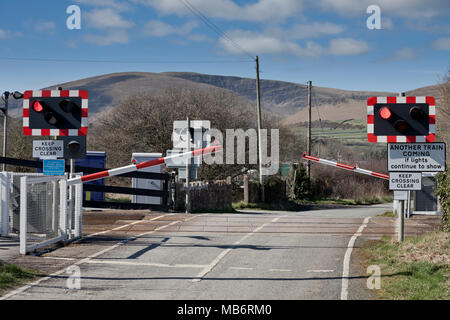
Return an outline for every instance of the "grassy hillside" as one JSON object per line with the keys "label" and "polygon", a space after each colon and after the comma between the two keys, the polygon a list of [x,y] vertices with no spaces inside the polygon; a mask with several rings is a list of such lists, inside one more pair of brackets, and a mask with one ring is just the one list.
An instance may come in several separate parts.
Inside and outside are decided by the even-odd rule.
{"label": "grassy hillside", "polygon": [[[89,107],[91,116],[113,106],[130,96],[140,93],[158,93],[165,89],[174,87],[179,88],[194,88],[205,90],[216,88],[221,88],[234,92],[245,100],[256,101],[256,86],[255,79],[184,72],[150,73],[146,72],[123,72],[102,75],[54,85],[43,89],[53,89],[60,86],[66,89],[85,89],[89,91]],[[366,115],[366,99],[370,96],[382,96],[398,94],[390,92],[360,91],[353,91],[313,86],[312,93],[313,112],[312,113],[313,121],[319,119],[319,113],[322,120],[337,121],[347,120],[351,118],[362,122]],[[307,118],[306,108],[307,104],[307,86],[302,84],[262,79],[261,83],[262,109],[281,119],[283,124],[288,125],[304,122]],[[406,94],[415,95],[433,95],[439,99],[440,94],[438,86],[429,86],[410,91]],[[21,115],[15,108],[20,107],[20,102],[12,99],[10,100],[11,116]]]}

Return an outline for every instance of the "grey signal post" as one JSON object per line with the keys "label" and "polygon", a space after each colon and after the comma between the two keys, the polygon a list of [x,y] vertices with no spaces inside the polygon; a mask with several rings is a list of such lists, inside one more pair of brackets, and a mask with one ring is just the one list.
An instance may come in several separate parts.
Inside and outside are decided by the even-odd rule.
{"label": "grey signal post", "polygon": [[[190,165],[192,157],[186,162],[186,191],[185,204],[186,214],[190,213],[191,206],[190,205]],[[187,150],[190,151],[191,147],[190,139],[191,140],[190,132],[189,127],[190,129],[190,119],[191,118],[187,117]]]}
{"label": "grey signal post", "polygon": [[[400,200],[404,203],[401,207],[402,210],[398,210],[398,242],[400,242],[400,243],[404,241],[404,222],[405,210],[409,215],[410,199],[410,192],[408,189],[407,194],[407,199],[405,204],[405,200]],[[403,97],[406,95],[404,91],[398,95]]]}

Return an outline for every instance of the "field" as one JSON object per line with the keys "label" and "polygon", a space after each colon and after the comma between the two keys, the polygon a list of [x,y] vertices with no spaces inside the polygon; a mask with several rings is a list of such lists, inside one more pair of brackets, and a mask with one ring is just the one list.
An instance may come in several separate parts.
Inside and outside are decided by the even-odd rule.
{"label": "field", "polygon": [[[347,119],[349,120],[327,121],[313,121],[311,130],[312,144],[313,155],[322,154],[325,158],[328,154],[322,145],[327,145],[334,144],[334,149],[340,145],[347,150],[344,151],[351,156],[352,160],[357,160],[368,159],[367,155],[375,152],[381,154],[387,150],[385,144],[379,144],[369,143],[367,140],[367,131],[365,121],[353,119]],[[298,137],[306,139],[307,133],[307,123],[303,122],[295,125],[293,131]],[[342,156],[342,151],[338,153]]]}

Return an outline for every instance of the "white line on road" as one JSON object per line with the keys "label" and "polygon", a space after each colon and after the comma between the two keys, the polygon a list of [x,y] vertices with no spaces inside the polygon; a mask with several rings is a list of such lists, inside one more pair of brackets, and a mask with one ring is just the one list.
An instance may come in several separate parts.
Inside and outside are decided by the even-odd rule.
{"label": "white line on road", "polygon": [[239,270],[253,270],[253,268],[247,267],[231,267],[228,269]]}
{"label": "white line on road", "polygon": [[[64,273],[71,267],[80,265],[88,262],[92,259],[100,255],[110,251],[130,241],[142,236],[156,232],[172,225],[176,223],[183,222],[181,221],[175,221],[169,224],[159,227],[149,232],[146,232],[142,234],[128,238],[112,246],[91,255],[78,261],[70,266],[53,273],[51,275],[41,278],[36,281],[19,288],[1,297],[0,296],[0,300],[4,300],[8,299],[13,296],[23,292],[33,287],[38,285],[42,282],[46,281],[52,278],[60,275]],[[158,219],[166,215],[162,215],[145,221],[152,221]],[[186,221],[192,220],[196,217],[204,215],[197,215],[185,220]],[[108,231],[112,231],[117,228],[115,228]],[[130,224],[125,226],[132,225]]]}
{"label": "white line on road", "polygon": [[137,266],[151,266],[156,267],[177,268],[203,268],[207,266],[205,265],[191,264],[175,264],[171,265],[171,264],[156,263],[152,263],[129,261],[110,260],[98,259],[92,259],[87,262],[87,263],[92,264],[109,264],[116,265]]}
{"label": "white line on road", "polygon": [[[198,274],[196,278],[191,281],[193,282],[197,282],[201,281],[203,277],[213,269],[233,248],[228,248],[223,251],[207,266]],[[232,244],[234,246],[238,245],[252,235],[256,233],[271,223],[273,223],[277,221],[284,216],[280,217],[275,218],[269,222],[265,223],[252,231],[248,233],[239,240]]]}
{"label": "white line on road", "polygon": [[307,270],[308,273],[327,273],[334,272],[334,270]]}
{"label": "white line on road", "polygon": [[357,231],[351,238],[348,244],[346,252],[344,257],[343,266],[342,284],[341,295],[341,300],[347,300],[348,298],[348,286],[349,280],[348,278],[349,276],[350,260],[353,247],[358,236],[360,236],[366,226],[371,218],[370,217],[366,217],[363,222],[363,224],[359,227]]}
{"label": "white line on road", "polygon": [[290,272],[293,270],[287,269],[269,269],[269,271],[276,272]]}
{"label": "white line on road", "polygon": [[[144,220],[140,220],[138,221],[137,221],[124,225],[111,229],[104,231],[91,234],[85,236],[82,238],[88,238],[99,235],[114,231],[115,231],[137,224],[144,222]],[[162,216],[159,216],[154,219],[150,219],[152,220],[155,220]],[[147,221],[149,221],[148,219]]]}
{"label": "white line on road", "polygon": [[61,257],[45,256],[41,258],[48,259],[62,260],[73,261],[77,259],[75,258]]}

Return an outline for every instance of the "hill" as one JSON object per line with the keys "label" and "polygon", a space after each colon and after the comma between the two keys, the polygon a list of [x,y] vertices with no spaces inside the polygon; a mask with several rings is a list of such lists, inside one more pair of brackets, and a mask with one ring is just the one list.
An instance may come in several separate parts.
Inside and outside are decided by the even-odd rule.
{"label": "hill", "polygon": [[[256,86],[255,79],[184,72],[151,73],[145,72],[122,72],[102,75],[54,85],[43,89],[52,89],[59,86],[65,89],[85,89],[89,91],[89,103],[90,115],[94,116],[102,111],[114,106],[120,101],[130,96],[140,93],[157,93],[167,88],[174,87],[205,89],[220,88],[232,91],[245,99],[256,101]],[[312,104],[319,110],[313,112],[313,120],[318,118],[319,112],[322,120],[346,120],[350,118],[364,120],[366,114],[365,103],[368,96],[385,95],[394,95],[398,93],[390,92],[362,91],[353,91],[313,86],[312,95]],[[307,91],[307,85],[288,82],[261,79],[261,100],[263,110],[271,113],[281,119],[283,124],[293,124],[306,121]],[[413,95],[430,95],[439,96],[438,86],[434,85],[413,90],[406,93]],[[10,105],[12,109],[20,105],[13,99]],[[12,111],[11,114],[18,114]]]}

